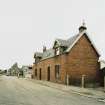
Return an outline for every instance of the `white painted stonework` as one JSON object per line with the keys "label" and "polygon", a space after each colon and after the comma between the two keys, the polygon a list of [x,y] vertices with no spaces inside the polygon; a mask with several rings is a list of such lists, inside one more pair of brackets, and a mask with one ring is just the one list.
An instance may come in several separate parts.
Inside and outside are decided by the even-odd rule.
{"label": "white painted stonework", "polygon": [[105,61],[101,60],[103,61],[100,61],[100,67],[102,70],[105,66]]}

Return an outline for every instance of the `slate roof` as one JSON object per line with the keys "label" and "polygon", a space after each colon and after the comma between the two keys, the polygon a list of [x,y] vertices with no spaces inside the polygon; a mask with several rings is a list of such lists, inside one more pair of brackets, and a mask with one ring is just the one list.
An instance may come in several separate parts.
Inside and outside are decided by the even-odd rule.
{"label": "slate roof", "polygon": [[[74,36],[73,36],[70,38],[66,40],[60,39],[56,39],[55,41],[59,43],[60,47],[61,46],[67,47],[67,48],[64,53],[66,52],[70,52],[70,51],[77,41],[85,34],[88,36],[88,35],[84,30],[83,32]],[[40,53],[35,53],[36,55],[42,57],[42,60],[45,59],[49,58],[54,57],[54,49],[52,48],[50,49],[48,49],[42,53],[38,52]],[[90,40],[97,52],[99,54],[95,46],[92,42],[91,40]],[[89,37],[89,39],[90,39],[90,38]]]}
{"label": "slate roof", "polygon": [[72,37],[67,40],[68,44],[68,47],[72,45],[76,39],[77,39],[78,35],[76,35]]}
{"label": "slate roof", "polygon": [[46,50],[44,53],[43,51],[43,55],[42,59],[45,59],[49,58],[54,57],[54,49],[50,49]]}
{"label": "slate roof", "polygon": [[74,35],[76,36],[73,36],[70,38],[66,40],[61,39],[57,39],[54,41],[57,41],[61,47],[62,46],[69,47],[76,39],[78,36],[79,35]]}
{"label": "slate roof", "polygon": [[[37,52],[34,54],[38,57],[42,57],[42,60],[49,58],[54,57],[54,49],[52,48],[50,49],[48,49],[42,53],[41,52]],[[76,35],[66,40],[60,39],[58,39],[54,40],[58,42],[60,46],[64,46],[68,48],[68,47],[72,45],[72,44],[78,36],[79,35]]]}
{"label": "slate roof", "polygon": [[68,46],[68,41],[67,40],[59,39],[54,40],[58,42],[60,46]]}
{"label": "slate roof", "polygon": [[35,52],[34,57],[36,56],[37,57],[42,57],[43,55],[43,53],[39,52]]}

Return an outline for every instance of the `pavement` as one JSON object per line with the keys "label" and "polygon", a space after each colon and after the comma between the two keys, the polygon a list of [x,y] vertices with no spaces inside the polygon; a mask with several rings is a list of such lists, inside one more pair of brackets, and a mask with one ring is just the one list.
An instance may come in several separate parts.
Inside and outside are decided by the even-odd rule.
{"label": "pavement", "polygon": [[[38,82],[44,82],[42,81],[31,80],[29,79],[19,78],[8,76],[0,76],[0,105],[105,105],[105,103],[102,101],[97,100],[99,99],[85,97],[81,95],[76,94],[71,91],[67,92],[55,87],[55,88],[52,87],[48,85],[49,86],[46,86]],[[66,90],[69,89],[66,86],[55,84],[55,86],[57,85],[58,87],[63,88]],[[49,82],[48,84],[53,85],[51,84],[54,84]]]}
{"label": "pavement", "polygon": [[36,84],[37,83],[50,87],[58,89],[64,91],[68,93],[72,93],[70,92],[80,95],[85,96],[89,98],[99,99],[99,101],[101,101],[105,102],[105,92],[103,88],[102,87],[100,88],[83,88],[74,86],[70,86],[69,84],[69,86],[61,84],[51,82],[45,81],[40,80],[42,81],[39,80],[35,80],[29,79],[34,82],[34,80]]}

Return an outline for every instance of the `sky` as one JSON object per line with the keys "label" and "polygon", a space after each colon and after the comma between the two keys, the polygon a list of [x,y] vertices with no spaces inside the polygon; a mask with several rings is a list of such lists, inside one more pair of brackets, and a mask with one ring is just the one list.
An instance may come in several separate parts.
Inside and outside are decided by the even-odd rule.
{"label": "sky", "polygon": [[34,61],[34,52],[39,51],[43,52],[42,51],[43,46],[45,46],[50,49],[53,45],[55,39],[58,38],[66,39],[78,33],[78,28],[82,23],[84,19],[87,27],[87,31],[89,35],[99,51],[101,55],[101,59],[105,59],[105,0],[0,0],[0,69],[7,69],[11,67],[15,62],[18,62],[19,66],[26,65],[32,65]]}

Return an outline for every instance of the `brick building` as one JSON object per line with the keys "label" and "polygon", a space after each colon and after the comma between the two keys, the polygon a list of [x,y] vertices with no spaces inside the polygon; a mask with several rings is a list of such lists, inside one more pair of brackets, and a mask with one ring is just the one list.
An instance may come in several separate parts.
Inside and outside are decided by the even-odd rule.
{"label": "brick building", "polygon": [[93,84],[94,85],[100,83],[100,75],[99,71],[100,67],[100,63],[98,61],[100,56],[95,46],[92,41],[89,37],[86,31],[87,29],[85,25],[83,23],[83,25],[79,27],[79,33],[76,35],[66,40],[58,39],[55,40],[54,44],[51,49],[46,49],[46,47],[43,47],[43,53],[37,52],[34,55],[35,61],[33,65],[33,77],[36,79],[49,81],[66,84],[67,83],[71,84],[72,85],[81,85],[82,76],[83,78],[84,76],[85,85]]}

